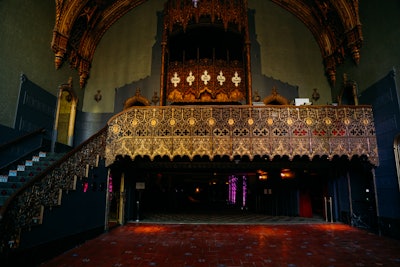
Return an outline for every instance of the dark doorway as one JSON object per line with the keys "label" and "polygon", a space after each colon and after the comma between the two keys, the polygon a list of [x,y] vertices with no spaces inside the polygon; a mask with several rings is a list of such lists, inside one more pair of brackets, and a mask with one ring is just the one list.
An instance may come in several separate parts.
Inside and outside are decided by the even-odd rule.
{"label": "dark doorway", "polygon": [[[172,160],[159,158],[154,160],[140,158],[135,160],[127,159],[122,160],[113,166],[112,172],[115,193],[110,204],[110,216],[116,217],[121,215],[119,208],[122,202],[116,199],[124,197],[124,220],[141,220],[154,213],[181,214],[222,214],[226,213],[259,214],[266,216],[293,217],[327,219],[334,221],[342,220],[341,215],[349,212],[350,202],[347,187],[342,178],[344,173],[348,173],[351,177],[354,197],[359,195],[356,190],[365,192],[364,183],[372,179],[363,179],[371,172],[367,169],[354,168],[359,160],[337,159],[329,160],[325,158],[288,160],[283,158],[268,160],[258,160],[217,158],[212,161],[207,158],[198,158],[191,160],[185,158]],[[124,176],[124,192],[117,192],[122,188],[117,184],[121,182],[122,172]]]}
{"label": "dark doorway", "polygon": [[148,211],[179,212],[219,212],[227,209],[232,210],[236,209],[241,210],[248,208],[249,193],[248,188],[249,180],[254,179],[254,174],[250,173],[230,173],[226,172],[222,173],[212,172],[176,172],[167,171],[150,174],[146,182],[146,189],[143,195],[144,212]]}

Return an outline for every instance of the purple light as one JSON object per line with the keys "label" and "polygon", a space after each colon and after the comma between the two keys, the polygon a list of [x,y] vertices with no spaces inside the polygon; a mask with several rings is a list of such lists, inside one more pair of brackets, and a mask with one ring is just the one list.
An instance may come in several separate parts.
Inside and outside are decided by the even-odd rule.
{"label": "purple light", "polygon": [[[231,204],[237,204],[237,197],[242,198],[242,207],[246,207],[247,195],[247,178],[246,176],[242,176],[242,178],[241,185],[238,177],[231,175],[228,179],[228,203]],[[237,195],[238,193],[238,186],[241,186],[242,192],[239,191],[239,195]]]}
{"label": "purple light", "polygon": [[85,192],[86,193],[88,189],[89,185],[88,187],[88,182],[84,182],[83,187],[83,192]]}
{"label": "purple light", "polygon": [[242,199],[243,197],[242,207],[245,207],[246,206],[247,190],[247,178],[248,177],[244,176],[241,178],[243,179],[242,182],[242,192],[243,190]]}
{"label": "purple light", "polygon": [[229,175],[228,186],[228,200],[229,204],[236,204],[236,198],[237,186],[237,182],[238,178],[233,175],[231,175],[230,177]]}
{"label": "purple light", "polygon": [[112,177],[110,174],[109,179],[109,184],[108,189],[111,194],[113,191]]}

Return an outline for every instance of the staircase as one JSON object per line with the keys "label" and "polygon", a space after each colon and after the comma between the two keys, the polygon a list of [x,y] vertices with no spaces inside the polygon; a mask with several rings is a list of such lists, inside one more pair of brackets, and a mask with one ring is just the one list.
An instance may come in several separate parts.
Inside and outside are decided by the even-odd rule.
{"label": "staircase", "polygon": [[0,260],[2,267],[4,262],[14,264],[19,261],[29,262],[31,260],[37,261],[51,255],[50,250],[61,248],[66,249],[103,232],[105,227],[105,204],[108,173],[105,163],[105,151],[107,127],[104,128],[70,151],[60,153],[36,152],[33,157],[5,171],[0,176]]}
{"label": "staircase", "polygon": [[61,158],[65,154],[61,153],[39,152],[38,154],[33,156],[31,159],[27,160],[22,164],[18,164],[15,169],[9,170],[7,175],[0,175],[0,206],[1,208],[15,191],[16,191],[33,178],[42,172],[48,167]]}

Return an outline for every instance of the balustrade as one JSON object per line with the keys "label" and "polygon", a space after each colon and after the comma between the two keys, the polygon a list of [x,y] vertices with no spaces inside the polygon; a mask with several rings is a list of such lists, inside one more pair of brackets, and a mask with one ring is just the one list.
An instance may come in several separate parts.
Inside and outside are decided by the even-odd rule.
{"label": "balustrade", "polygon": [[111,164],[117,155],[128,155],[132,158],[139,156],[147,156],[153,159],[157,156],[167,156],[172,159],[176,156],[186,156],[192,159],[195,155],[212,157],[219,156],[228,156],[232,159],[236,156],[248,156],[251,160],[255,156],[268,156],[272,158],[277,155],[290,157],[307,155],[310,159],[318,155],[332,157],[336,155],[352,157],[356,155],[366,155],[372,164],[378,165],[377,147],[372,110],[371,106],[285,106],[192,106],[138,107],[129,109],[115,116],[109,120],[108,125],[106,156],[107,164]]}

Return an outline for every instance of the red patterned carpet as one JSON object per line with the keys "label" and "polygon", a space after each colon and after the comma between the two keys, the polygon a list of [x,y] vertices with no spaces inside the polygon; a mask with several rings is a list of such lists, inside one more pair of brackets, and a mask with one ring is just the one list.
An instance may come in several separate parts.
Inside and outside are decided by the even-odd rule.
{"label": "red patterned carpet", "polygon": [[387,266],[400,266],[400,241],[378,236],[343,224],[314,223],[294,224],[256,224],[251,225],[215,224],[167,224],[145,223],[131,223],[112,230],[41,265],[42,267],[83,266],[109,267],[116,266],[149,266],[188,267],[238,267],[257,266],[312,267]]}

